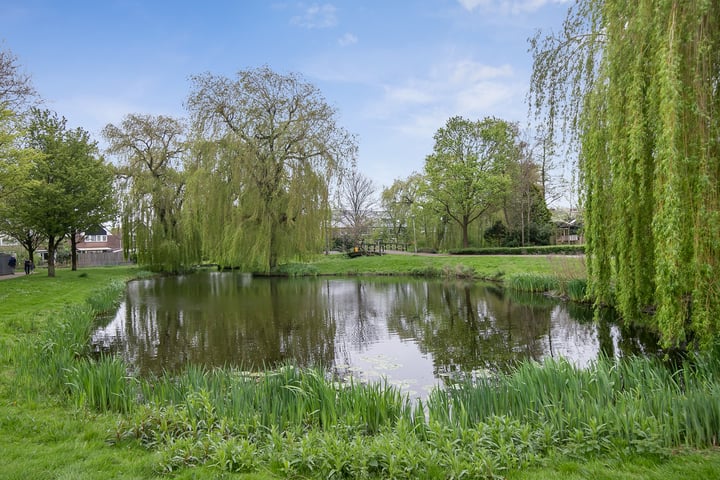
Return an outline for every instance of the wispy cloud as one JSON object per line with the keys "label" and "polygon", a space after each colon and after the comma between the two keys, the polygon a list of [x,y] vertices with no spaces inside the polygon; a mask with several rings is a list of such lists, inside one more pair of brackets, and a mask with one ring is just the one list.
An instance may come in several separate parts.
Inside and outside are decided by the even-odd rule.
{"label": "wispy cloud", "polygon": [[335,6],[331,4],[315,4],[309,5],[299,4],[303,10],[302,14],[295,16],[291,18],[291,24],[310,29],[330,28],[337,25],[337,10]]}
{"label": "wispy cloud", "polygon": [[460,60],[436,65],[423,78],[412,78],[396,84],[385,85],[383,99],[372,106],[368,114],[395,122],[395,129],[405,134],[430,139],[435,132],[450,116],[461,115],[471,119],[478,119],[490,115],[497,115],[512,121],[518,112],[508,112],[506,105],[516,102],[519,110],[523,102],[525,85],[516,78],[513,68],[509,65],[488,65],[469,60]]}
{"label": "wispy cloud", "polygon": [[458,0],[462,7],[469,11],[477,9],[498,13],[515,15],[523,13],[530,13],[538,10],[548,4],[558,4],[567,3],[571,0]]}
{"label": "wispy cloud", "polygon": [[338,39],[338,44],[343,47],[356,44],[358,43],[358,38],[354,35],[350,33],[345,33],[343,36]]}

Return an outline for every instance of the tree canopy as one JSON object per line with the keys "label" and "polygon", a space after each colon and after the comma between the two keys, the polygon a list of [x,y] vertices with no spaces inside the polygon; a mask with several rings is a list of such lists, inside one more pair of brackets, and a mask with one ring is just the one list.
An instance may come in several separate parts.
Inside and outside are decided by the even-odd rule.
{"label": "tree canopy", "polygon": [[452,117],[435,135],[434,151],[425,160],[426,193],[439,212],[456,222],[462,229],[462,247],[469,247],[468,226],[483,215],[501,206],[510,184],[509,168],[512,163],[518,161],[520,155],[517,126],[503,120],[489,117],[479,121],[472,121],[459,117]]}
{"label": "tree canopy", "polygon": [[589,291],[598,304],[615,303],[625,318],[633,319],[645,312],[652,312],[666,346],[676,346],[695,341],[708,346],[720,332],[720,168],[720,1],[581,0],[568,16],[562,35],[535,39],[534,102],[550,121],[562,118],[578,148],[588,254]]}
{"label": "tree canopy", "polygon": [[81,229],[90,227],[114,218],[114,205],[112,191],[113,172],[103,159],[97,156],[97,148],[83,129],[68,129],[65,119],[50,111],[33,108],[24,138],[25,144],[34,154],[25,158],[29,162],[26,168],[27,174],[20,187],[8,200],[10,204],[7,213],[11,213],[17,224],[23,226],[28,233],[46,237],[48,244],[48,276],[55,276],[55,251],[62,240]]}
{"label": "tree canopy", "polygon": [[182,167],[183,156],[187,150],[186,127],[183,122],[173,117],[132,114],[125,116],[120,125],[109,124],[103,130],[102,134],[108,142],[108,153],[119,157],[118,176],[118,186],[122,200],[122,215],[123,247],[128,255],[135,254],[139,263],[153,270],[178,271],[185,265],[198,259],[197,247],[190,234],[182,230],[181,215],[186,185],[186,175]]}
{"label": "tree canopy", "polygon": [[331,179],[354,160],[356,146],[353,137],[337,125],[335,110],[329,106],[316,87],[294,74],[279,74],[266,67],[239,72],[235,78],[208,74],[192,77],[193,87],[187,103],[192,118],[194,146],[188,166],[189,182],[187,217],[199,234],[205,255],[227,266],[240,267],[266,272],[275,268],[280,260],[322,249],[322,226],[330,217],[328,194]]}

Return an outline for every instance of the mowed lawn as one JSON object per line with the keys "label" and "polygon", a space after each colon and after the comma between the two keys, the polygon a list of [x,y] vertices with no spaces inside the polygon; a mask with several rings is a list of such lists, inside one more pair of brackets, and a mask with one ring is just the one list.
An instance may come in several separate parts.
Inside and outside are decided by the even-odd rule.
{"label": "mowed lawn", "polygon": [[585,278],[584,258],[580,256],[544,255],[519,255],[515,256],[495,255],[445,255],[408,253],[404,254],[393,253],[377,256],[365,256],[350,258],[342,254],[332,254],[316,258],[312,263],[317,269],[319,274],[373,274],[382,275],[405,274],[421,274],[431,268],[440,272],[445,268],[450,272],[461,267],[472,268],[477,278],[492,279],[501,279],[515,274],[528,273],[555,275],[563,277]]}

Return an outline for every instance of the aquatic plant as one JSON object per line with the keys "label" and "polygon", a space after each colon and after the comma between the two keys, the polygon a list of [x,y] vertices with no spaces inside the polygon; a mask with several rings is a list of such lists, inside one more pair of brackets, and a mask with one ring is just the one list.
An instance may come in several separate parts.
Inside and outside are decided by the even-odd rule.
{"label": "aquatic plant", "polygon": [[506,278],[505,285],[512,290],[523,291],[537,293],[542,293],[557,290],[559,287],[560,283],[556,277],[549,275],[545,275],[530,273],[525,273],[523,274],[514,274]]}

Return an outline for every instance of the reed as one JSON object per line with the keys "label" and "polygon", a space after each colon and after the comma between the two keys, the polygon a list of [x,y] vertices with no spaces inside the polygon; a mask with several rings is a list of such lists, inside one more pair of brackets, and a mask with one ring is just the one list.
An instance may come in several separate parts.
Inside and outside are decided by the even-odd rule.
{"label": "reed", "polygon": [[512,290],[536,293],[543,293],[558,290],[560,283],[556,277],[549,275],[530,273],[523,273],[521,274],[514,274],[506,278],[505,283],[508,288]]}
{"label": "reed", "polygon": [[125,291],[126,285],[124,281],[114,279],[105,286],[93,292],[87,300],[87,302],[93,310],[95,316],[112,310],[118,306],[121,294]]}
{"label": "reed", "polygon": [[[460,477],[469,475],[484,478],[505,475],[508,471],[542,464],[547,457],[565,456],[579,459],[641,455],[664,456],[677,447],[703,448],[715,445],[720,427],[720,361],[710,354],[691,358],[678,366],[669,366],[657,360],[643,358],[599,359],[583,370],[562,359],[523,363],[510,373],[478,378],[450,388],[434,390],[425,402],[413,403],[387,383],[338,382],[320,369],[300,369],[290,365],[258,373],[229,369],[208,370],[189,366],[182,375],[139,381],[145,408],[135,407],[138,417],[122,434],[137,439],[160,452],[160,471],[169,472],[190,465],[210,464],[227,471],[242,472],[266,468],[280,476],[303,477],[374,476],[384,478],[432,478],[427,472]],[[97,409],[132,410],[129,406],[110,404],[112,397],[136,398],[132,382],[110,387],[78,368],[73,386],[81,403]],[[101,378],[122,378],[119,368]],[[99,368],[88,361],[82,368]]]}
{"label": "reed", "polygon": [[572,279],[562,284],[563,288],[563,292],[566,297],[570,300],[576,302],[584,302],[587,297],[587,281],[584,279]]}
{"label": "reed", "polygon": [[124,361],[116,357],[103,356],[99,360],[83,359],[76,362],[67,372],[67,383],[73,398],[77,406],[90,408],[97,411],[126,413],[131,411],[135,405],[136,387],[136,380],[128,374],[128,368]]}

